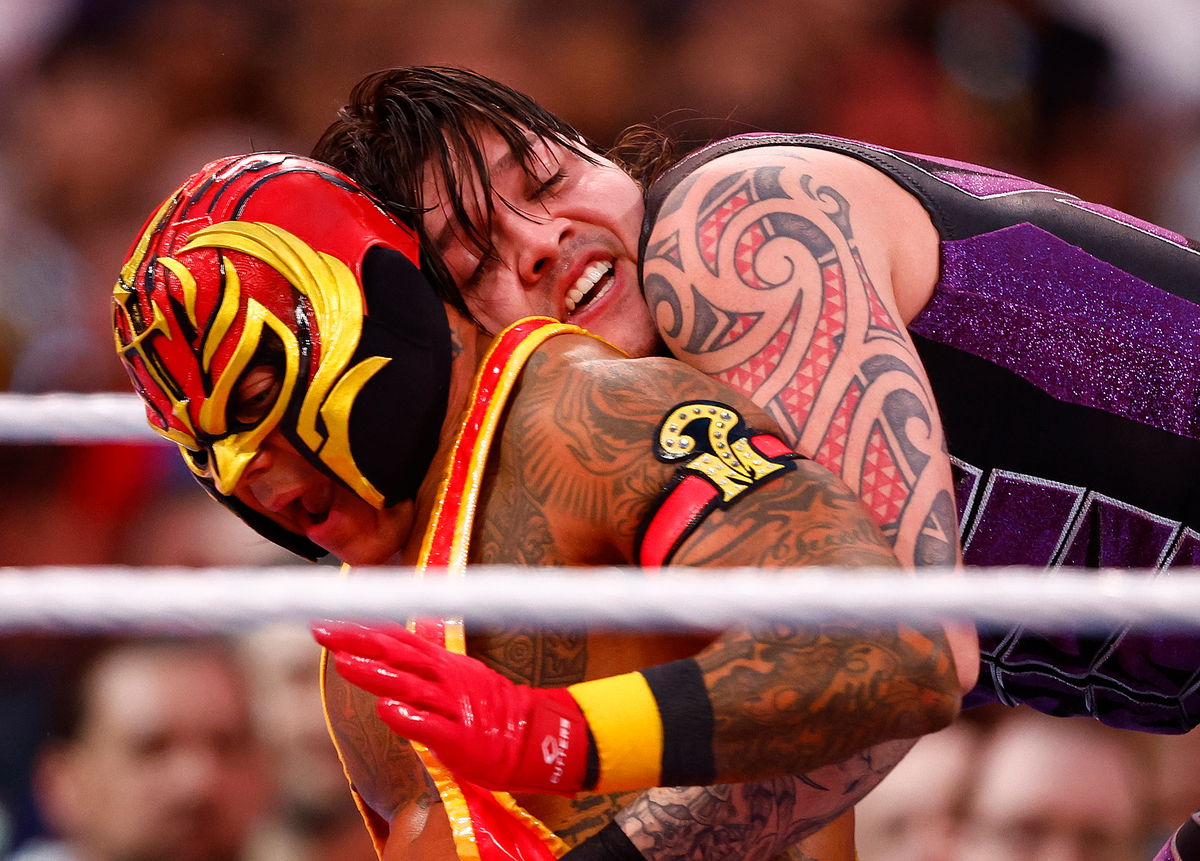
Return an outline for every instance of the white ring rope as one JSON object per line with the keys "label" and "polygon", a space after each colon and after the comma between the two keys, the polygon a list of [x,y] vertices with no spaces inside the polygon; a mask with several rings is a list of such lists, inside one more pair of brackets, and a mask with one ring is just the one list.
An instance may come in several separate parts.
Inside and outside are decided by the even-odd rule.
{"label": "white ring rope", "polygon": [[620,568],[568,569],[477,566],[464,579],[429,577],[418,581],[410,568],[367,568],[341,579],[332,568],[292,567],[245,569],[132,568],[99,566],[78,568],[0,568],[0,631],[90,631],[115,629],[238,630],[275,620],[348,619],[372,620],[461,614],[475,624],[529,623],[561,627],[714,629],[747,622],[792,622],[851,618],[919,622],[956,617],[1005,626],[1018,623],[1047,628],[1109,630],[1117,624],[1134,623],[1165,630],[1200,630],[1200,573],[1192,572],[1153,576],[1150,572],[1045,572],[1028,569],[992,569],[960,575],[943,571],[914,578],[876,569],[797,569],[767,573],[748,569],[705,570],[669,569],[655,575]]}
{"label": "white ring rope", "polygon": [[[92,567],[0,568],[0,631],[89,631],[123,629],[236,630],[279,619],[357,618],[370,619],[461,614],[477,624],[529,623],[564,627],[671,628],[714,629],[742,622],[796,622],[850,617],[918,622],[958,617],[986,624],[1105,630],[1132,622],[1154,628],[1200,630],[1200,571],[1047,572],[1037,569],[992,569],[961,576],[944,571],[903,578],[893,571],[808,569],[765,572],[746,569],[691,571],[677,568],[652,577],[626,569],[535,569],[503,566],[473,567],[466,582],[436,578],[414,580],[411,569],[373,569],[344,580],[327,568],[297,567],[243,569]],[[162,443],[148,428],[141,400],[134,394],[0,394],[0,443]]]}
{"label": "white ring rope", "polygon": [[30,394],[0,393],[0,443],[41,444],[82,443],[143,443],[166,442],[149,428],[143,404],[135,394],[80,394],[64,393]]}

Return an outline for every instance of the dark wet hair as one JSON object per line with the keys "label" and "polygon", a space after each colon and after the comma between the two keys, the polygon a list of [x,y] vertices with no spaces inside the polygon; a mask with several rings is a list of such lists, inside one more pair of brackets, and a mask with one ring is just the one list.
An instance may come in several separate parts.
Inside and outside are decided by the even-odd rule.
{"label": "dark wet hair", "polygon": [[463,300],[431,238],[424,231],[421,216],[432,208],[422,194],[422,176],[427,166],[433,166],[445,181],[450,209],[465,238],[484,257],[494,252],[489,229],[495,206],[489,195],[482,218],[475,219],[463,196],[470,178],[478,175],[486,188],[491,184],[488,166],[478,140],[481,131],[493,130],[507,143],[524,173],[533,180],[539,167],[535,146],[538,141],[557,144],[595,164],[595,151],[573,127],[523,94],[480,74],[452,67],[429,66],[382,70],[368,75],[355,85],[348,101],[314,147],[312,155],[351,176],[396,215],[415,227],[422,242],[423,268],[444,300],[469,315]]}

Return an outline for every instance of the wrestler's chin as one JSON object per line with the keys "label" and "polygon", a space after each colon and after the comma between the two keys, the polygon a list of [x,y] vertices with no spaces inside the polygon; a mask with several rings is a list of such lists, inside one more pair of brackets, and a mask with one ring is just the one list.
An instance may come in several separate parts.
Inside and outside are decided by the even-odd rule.
{"label": "wrestler's chin", "polygon": [[392,562],[403,549],[411,533],[413,521],[413,501],[405,501],[379,511],[361,500],[335,505],[320,523],[312,525],[306,532],[306,537],[345,563],[355,566],[380,565]]}

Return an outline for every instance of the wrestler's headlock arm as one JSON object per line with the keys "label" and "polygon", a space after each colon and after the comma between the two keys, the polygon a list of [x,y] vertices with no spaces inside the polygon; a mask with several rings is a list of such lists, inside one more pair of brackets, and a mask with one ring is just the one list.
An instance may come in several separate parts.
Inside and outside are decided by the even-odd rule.
{"label": "wrestler's headlock arm", "polygon": [[[907,325],[928,301],[939,276],[939,236],[921,202],[881,172],[847,155],[809,147],[763,146],[726,153],[699,165],[682,163],[662,180],[648,212],[642,260],[645,293],[672,354],[744,394],[778,420],[785,439],[836,474],[863,499],[904,567],[949,567],[958,563],[957,527],[949,456],[932,389]],[[948,630],[964,691],[974,687],[978,670],[978,645],[972,625],[952,624]]]}
{"label": "wrestler's headlock arm", "polygon": [[[380,697],[379,715],[402,736],[428,744],[448,766],[482,785],[547,792],[633,789],[656,785],[727,783],[807,773],[889,740],[913,737],[946,725],[956,713],[960,691],[942,631],[848,623],[736,628],[724,632],[692,658],[554,691],[514,685],[478,661],[435,651],[401,631],[332,630],[321,634],[347,677]],[[493,503],[485,506],[477,538],[478,559],[584,565],[573,553],[599,559],[606,544],[625,562],[633,562],[638,531],[678,467],[651,454],[664,418],[680,400],[726,402],[755,430],[775,430],[770,418],[693,370],[666,360],[610,360],[601,346],[584,342],[543,349],[527,369],[509,415],[496,464]],[[749,489],[727,508],[712,511],[679,546],[672,563],[705,567],[883,566],[895,563],[886,543],[857,499],[823,468],[803,459]],[[546,727],[562,729],[555,757],[542,754]]]}

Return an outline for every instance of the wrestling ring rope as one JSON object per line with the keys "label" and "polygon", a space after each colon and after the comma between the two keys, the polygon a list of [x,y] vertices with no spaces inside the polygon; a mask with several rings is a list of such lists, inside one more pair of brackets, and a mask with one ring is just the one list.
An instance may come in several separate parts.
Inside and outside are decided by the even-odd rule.
{"label": "wrestling ring rope", "polygon": [[414,578],[412,568],[366,568],[345,579],[330,568],[175,569],[163,568],[0,568],[0,632],[45,629],[90,631],[111,629],[236,630],[273,620],[372,619],[462,615],[479,624],[526,622],[562,628],[580,627],[713,629],[736,623],[863,619],[920,621],[949,618],[973,619],[980,623],[1110,628],[1116,623],[1143,623],[1158,628],[1200,628],[1200,579],[1193,574],[1152,577],[1132,572],[1052,573],[1010,570],[960,576],[948,573],[911,577],[867,569],[837,572],[814,568],[764,571],[706,569],[701,575],[673,568],[651,576],[622,569],[566,569],[472,566],[466,579]]}
{"label": "wrestling ring rope", "polygon": [[[416,579],[411,568],[364,568],[343,579],[330,567],[299,566],[215,569],[88,566],[27,568],[0,567],[0,634],[22,631],[184,630],[197,632],[241,629],[274,620],[372,619],[461,615],[478,624],[536,623],[562,628],[578,627],[715,629],[733,624],[855,619],[921,621],[961,618],[987,624],[1106,629],[1128,623],[1167,629],[1200,629],[1200,572],[1191,569],[1162,572],[1121,570],[1079,571],[1010,568],[968,572],[924,571],[917,577],[876,569],[715,570],[666,569],[653,573],[621,568],[571,569],[473,565],[466,580],[432,576]],[[146,442],[160,439],[148,429],[140,402],[134,395],[1,395],[0,400],[0,444]]]}

